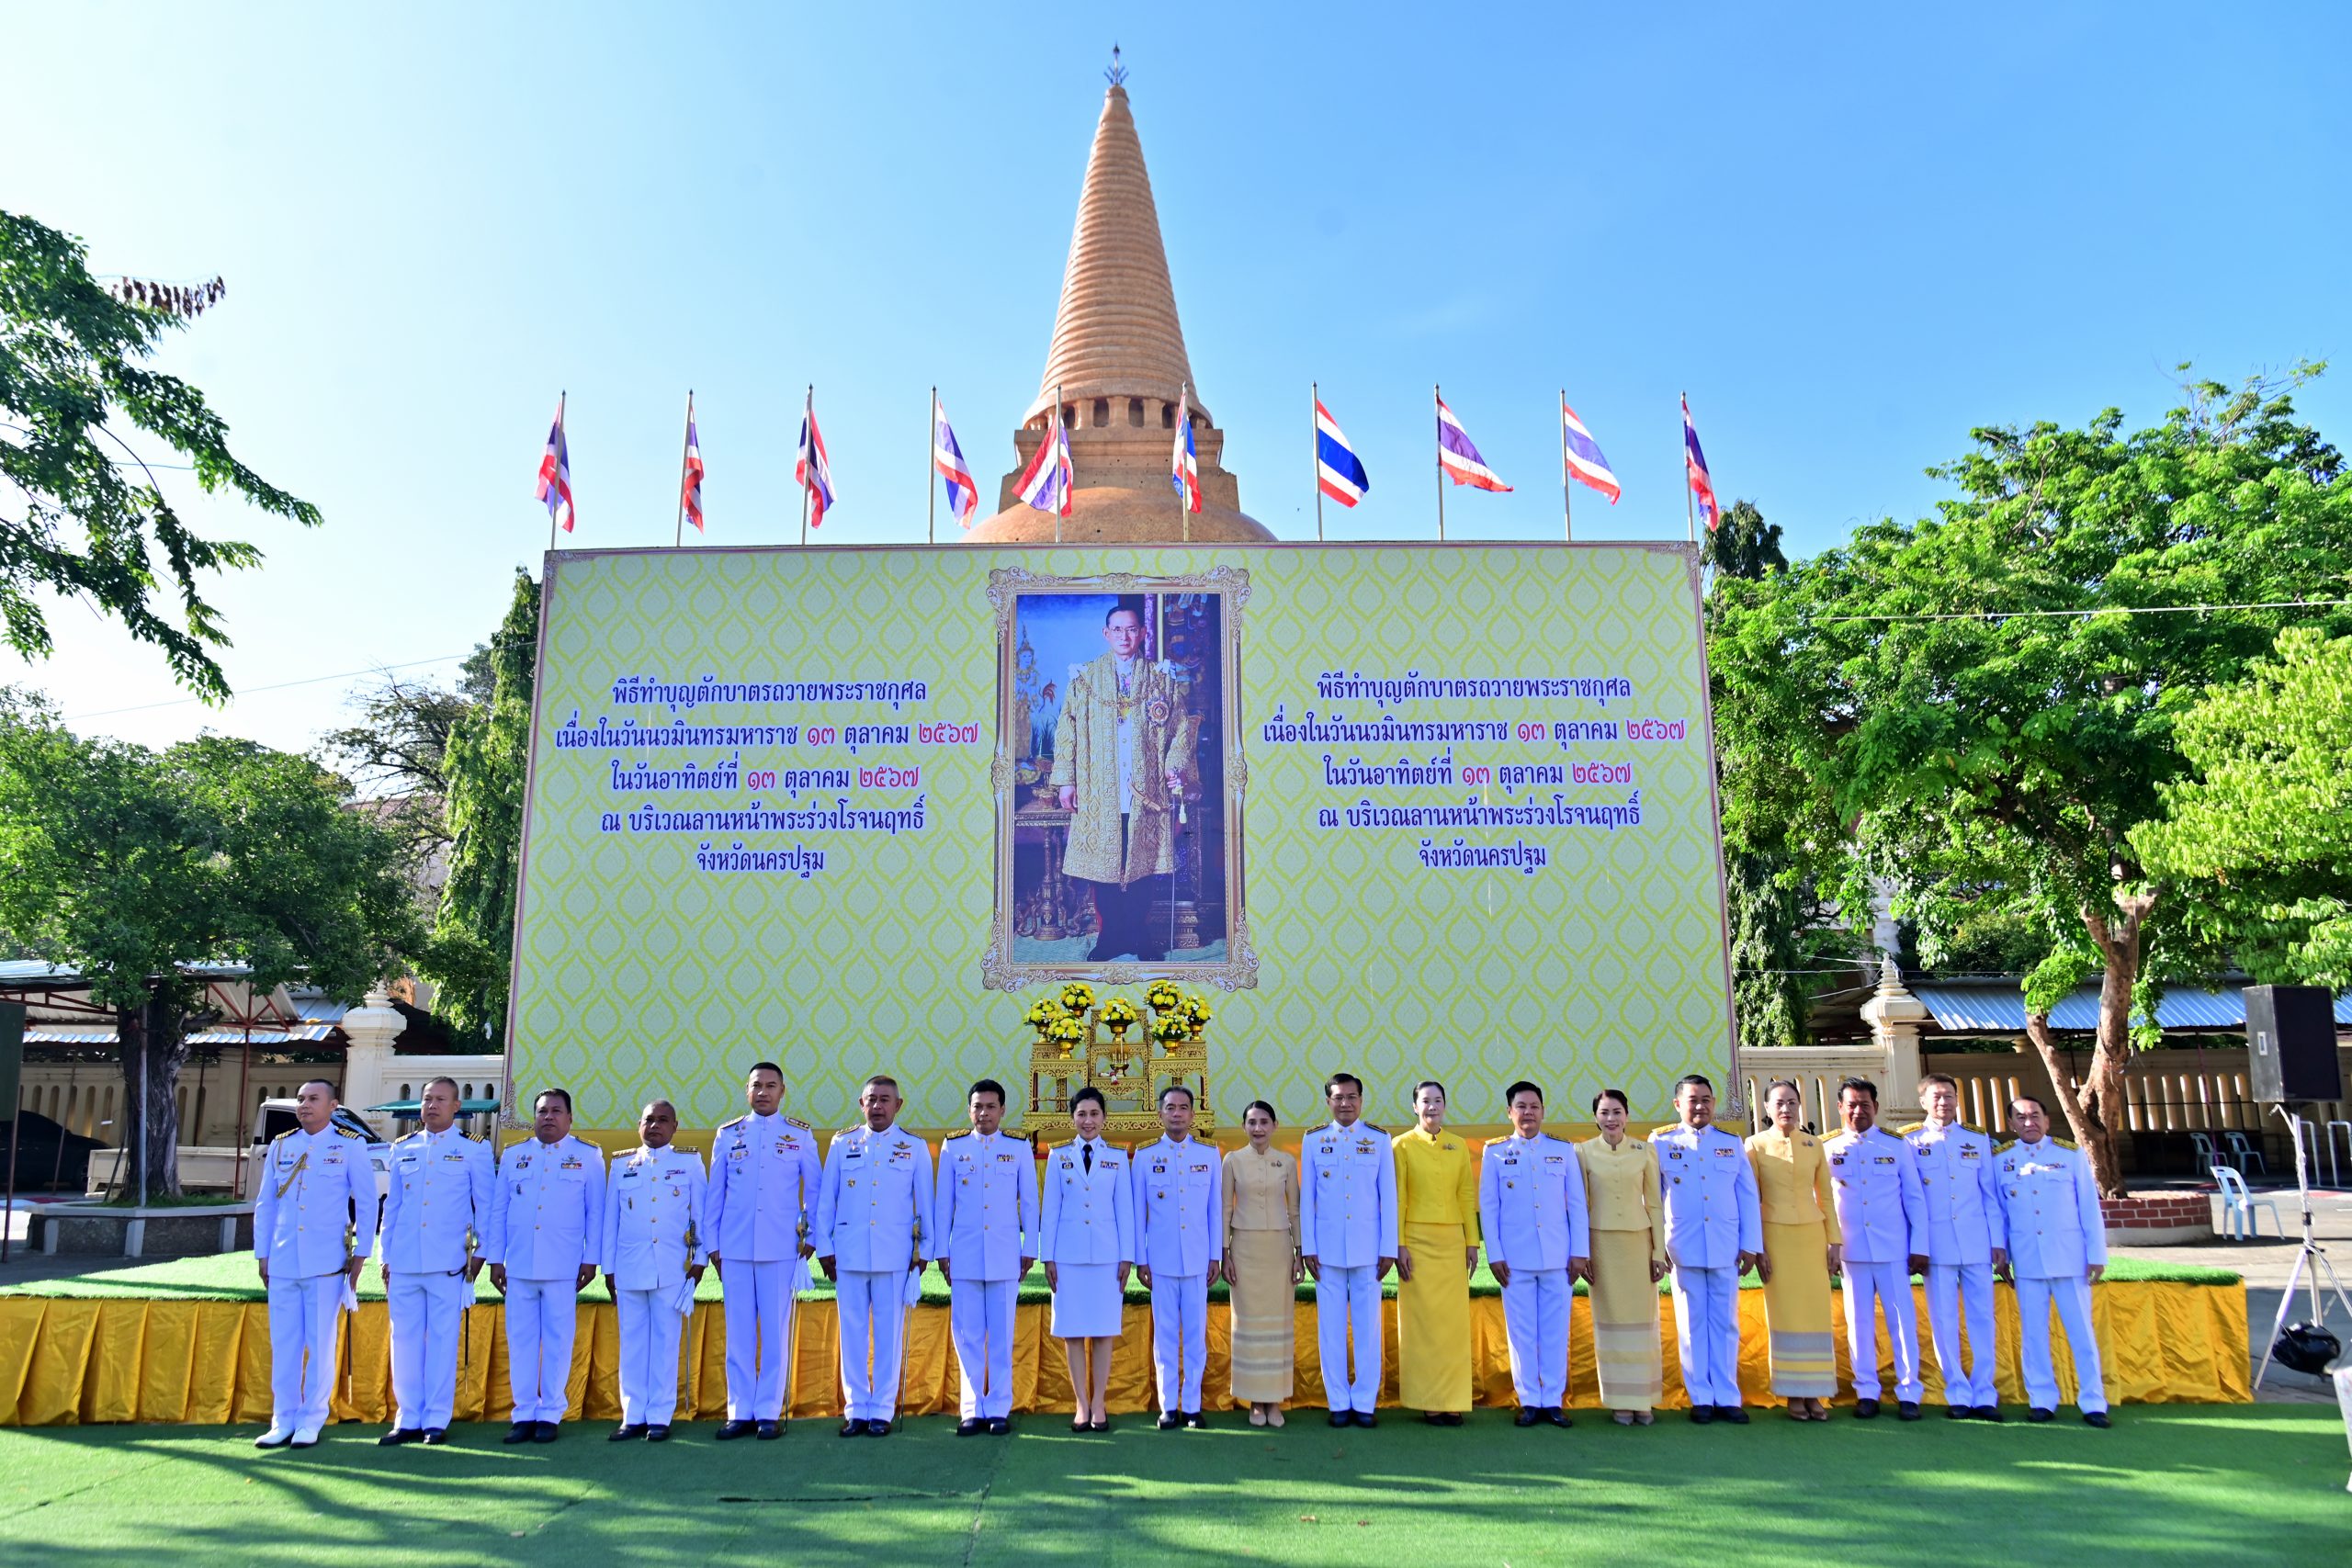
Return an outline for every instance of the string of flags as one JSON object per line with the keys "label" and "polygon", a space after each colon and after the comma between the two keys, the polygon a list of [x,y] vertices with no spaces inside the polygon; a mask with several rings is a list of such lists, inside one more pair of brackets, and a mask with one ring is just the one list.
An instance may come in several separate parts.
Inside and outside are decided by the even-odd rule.
{"label": "string of flags", "polygon": [[[1367,468],[1315,386],[1312,395],[1318,538],[1322,499],[1353,508],[1373,487]],[[1014,488],[1022,502],[1064,519],[1073,514],[1074,468],[1057,387],[1049,423]],[[1444,483],[1506,494],[1513,491],[1486,459],[1439,389],[1433,389],[1440,537],[1443,537]],[[1559,405],[1564,513],[1574,484],[1581,484],[1617,503],[1623,491],[1619,478],[1592,434],[1567,401],[1564,389]],[[944,487],[950,514],[960,526],[970,527],[977,517],[979,490],[934,387],[932,393],[931,468]],[[837,499],[815,410],[813,384],[807,392],[793,475],[802,492],[802,543],[809,529],[820,527]],[[550,548],[557,531],[572,532],[576,523],[565,421],[566,400],[561,397],[537,469],[536,493],[550,516]],[[1180,507],[1188,517],[1204,510],[1197,447],[1187,386],[1180,389],[1169,478]],[[1694,537],[1699,520],[1711,531],[1720,525],[1720,504],[1685,393],[1681,400],[1685,475]],[[679,542],[685,524],[706,532],[703,493],[706,468],[700,447],[693,392],[688,394],[679,498]],[[117,289],[159,288],[126,280]],[[209,299],[220,299],[220,281],[213,280]],[[166,300],[154,308],[180,309]]]}
{"label": "string of flags", "polygon": [[225,281],[218,275],[210,280],[194,285],[167,284],[127,277],[116,279],[107,292],[122,302],[188,319],[198,316],[225,296]]}

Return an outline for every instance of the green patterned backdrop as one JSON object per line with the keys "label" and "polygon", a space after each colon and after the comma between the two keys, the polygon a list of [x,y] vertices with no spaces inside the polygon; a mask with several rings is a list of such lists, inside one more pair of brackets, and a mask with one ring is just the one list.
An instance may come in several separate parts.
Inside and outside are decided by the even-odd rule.
{"label": "green patterned backdrop", "polygon": [[[906,1086],[910,1126],[955,1126],[968,1081],[994,1075],[1023,1095],[1029,1034],[1016,1016],[1033,994],[983,988],[994,889],[999,659],[991,569],[1058,576],[1248,574],[1238,638],[1246,914],[1257,960],[1253,985],[1213,996],[1211,1100],[1224,1122],[1263,1097],[1293,1122],[1314,1118],[1325,1073],[1344,1065],[1366,1079],[1371,1119],[1402,1126],[1409,1085],[1425,1075],[1449,1082],[1457,1122],[1501,1121],[1500,1089],[1520,1075],[1544,1081],[1564,1117],[1603,1084],[1629,1090],[1636,1114],[1663,1115],[1673,1077],[1731,1064],[1724,927],[1691,558],[1680,547],[1402,545],[1204,549],[790,548],[578,553],[551,557],[519,928],[511,1053],[516,1091],[568,1085],[582,1126],[627,1126],[645,1097],[666,1095],[690,1127],[737,1114],[744,1066],[763,1055],[785,1065],[788,1111],[823,1126],[847,1123],[864,1076],[888,1069]],[[1385,707],[1403,721],[1505,720],[1512,739],[1453,744],[1456,764],[1631,764],[1634,784],[1345,789],[1327,784],[1323,758],[1418,761],[1443,748],[1280,743],[1263,738],[1272,718],[1377,721],[1381,702],[1317,696],[1326,672],[1400,677],[1624,679],[1633,696],[1408,696]],[[920,763],[922,826],[887,831],[636,831],[632,813],[810,805],[746,781],[758,770]],[[977,745],[593,744],[629,719],[655,727],[977,724]],[[1318,807],[1521,803],[1557,795],[1587,821],[1429,831],[1317,827]],[[616,682],[697,684],[718,682],[924,682],[922,702],[666,702],[616,704]],[[1543,868],[1425,866],[1422,842],[1543,847]],[[740,844],[748,852],[823,849],[822,872],[712,873],[696,857]],[[1637,721],[1682,739],[1555,741],[1553,725]],[[906,811],[917,791],[850,789],[853,807]],[[639,770],[701,770],[661,792],[638,787]]]}

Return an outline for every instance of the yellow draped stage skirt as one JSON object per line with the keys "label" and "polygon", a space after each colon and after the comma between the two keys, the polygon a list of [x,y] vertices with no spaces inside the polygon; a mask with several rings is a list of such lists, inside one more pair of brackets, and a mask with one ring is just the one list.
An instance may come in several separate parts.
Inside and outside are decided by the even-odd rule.
{"label": "yellow draped stage skirt", "polygon": [[1465,1229],[1463,1225],[1406,1223],[1400,1240],[1412,1255],[1415,1277],[1398,1287],[1398,1403],[1407,1408],[1429,1412],[1466,1412],[1473,1407],[1472,1348],[1465,1261]]}
{"label": "yellow draped stage skirt", "polygon": [[1772,1279],[1764,1286],[1771,1392],[1786,1398],[1832,1398],[1837,1393],[1837,1348],[1824,1223],[1817,1220],[1803,1224],[1765,1224],[1762,1228],[1765,1250],[1773,1266]]}
{"label": "yellow draped stage skirt", "polygon": [[1593,1276],[1590,1293],[1595,1362],[1602,1408],[1645,1412],[1658,1404],[1662,1393],[1661,1345],[1657,1287],[1650,1277],[1651,1232],[1595,1230],[1591,1234]]}
{"label": "yellow draped stage skirt", "polygon": [[1292,1273],[1293,1255],[1288,1230],[1236,1229],[1231,1239],[1236,1276],[1231,1281],[1230,1387],[1232,1399],[1243,1404],[1283,1403],[1293,1394],[1295,1352],[1295,1287]]}

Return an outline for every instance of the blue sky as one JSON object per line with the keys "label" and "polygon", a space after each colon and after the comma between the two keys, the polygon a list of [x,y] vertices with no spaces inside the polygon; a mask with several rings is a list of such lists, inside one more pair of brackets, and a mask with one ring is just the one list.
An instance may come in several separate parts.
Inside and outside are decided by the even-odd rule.
{"label": "blue sky", "polygon": [[814,381],[840,495],[824,543],[921,540],[928,389],[937,382],[989,506],[1042,366],[1110,44],[1122,43],[1193,366],[1250,511],[1286,538],[1313,537],[1308,381],[1317,380],[1372,471],[1373,492],[1334,537],[1427,537],[1434,528],[1430,386],[1446,397],[1515,494],[1449,496],[1453,537],[1553,537],[1560,525],[1555,397],[1563,385],[1626,485],[1616,509],[1579,492],[1579,537],[1681,535],[1677,394],[1687,389],[1724,495],[1753,497],[1806,553],[1878,514],[1919,515],[1942,491],[1921,473],[1984,423],[2162,413],[2178,360],[2226,379],[2312,356],[2346,361],[2301,401],[2324,432],[2352,437],[2352,220],[2341,194],[2352,141],[2340,96],[2352,7],[2314,6],[1169,7],[677,6],[93,7],[4,3],[11,144],[0,203],[85,237],[96,270],[175,279],[225,275],[230,297],[165,352],[213,398],[244,460],[326,511],[310,535],[210,501],[191,503],[209,527],[263,545],[267,567],[218,583],[240,700],[223,711],[179,702],[161,661],[75,606],[58,609],[59,656],[0,676],[46,688],[82,728],[161,743],[209,727],[300,749],[342,716],[349,671],[461,655],[496,622],[511,571],[546,544],[530,479],[559,389],[568,389],[582,547],[670,539],[684,391],[697,390],[712,543],[789,541],[797,518],[790,452],[804,385]]}

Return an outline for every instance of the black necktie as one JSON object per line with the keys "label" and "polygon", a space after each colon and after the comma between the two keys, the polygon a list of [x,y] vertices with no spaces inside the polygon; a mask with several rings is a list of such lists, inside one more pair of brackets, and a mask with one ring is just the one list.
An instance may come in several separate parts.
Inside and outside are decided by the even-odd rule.
{"label": "black necktie", "polygon": [[1086,1172],[1091,1174],[1093,1162],[1093,1152],[1091,1144],[1082,1146],[1083,1166]]}

